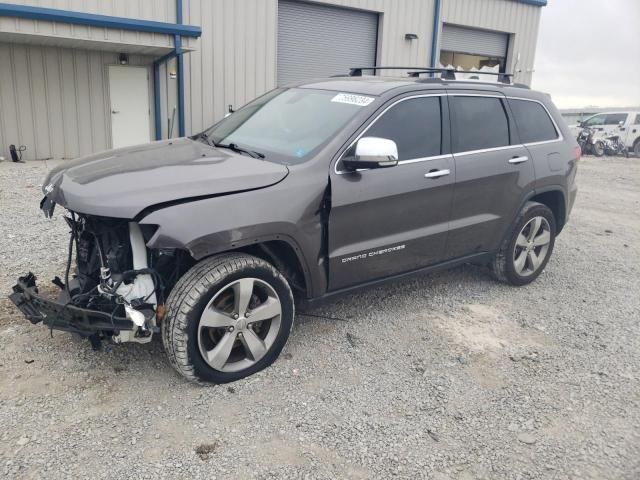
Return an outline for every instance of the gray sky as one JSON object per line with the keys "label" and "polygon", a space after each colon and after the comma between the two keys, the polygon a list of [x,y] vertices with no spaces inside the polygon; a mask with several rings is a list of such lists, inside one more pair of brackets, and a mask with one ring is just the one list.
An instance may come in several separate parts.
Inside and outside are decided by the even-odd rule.
{"label": "gray sky", "polygon": [[606,107],[640,106],[640,0],[548,0],[548,4],[542,10],[532,87],[550,93],[558,108],[580,108],[588,105]]}

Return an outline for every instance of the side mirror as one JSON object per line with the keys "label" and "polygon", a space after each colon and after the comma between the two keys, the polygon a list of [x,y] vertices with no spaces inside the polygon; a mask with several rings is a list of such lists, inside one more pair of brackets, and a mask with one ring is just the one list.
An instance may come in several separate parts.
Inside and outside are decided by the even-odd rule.
{"label": "side mirror", "polygon": [[398,165],[398,152],[396,143],[393,140],[375,137],[363,137],[357,141],[354,156],[344,158],[342,161],[346,169],[350,171],[355,171],[361,169],[365,169],[386,168]]}
{"label": "side mirror", "polygon": [[578,120],[577,123],[578,126],[581,127],[583,126],[583,122],[582,120]]}
{"label": "side mirror", "polygon": [[618,124],[619,127],[623,127],[625,123],[624,121],[619,121]]}

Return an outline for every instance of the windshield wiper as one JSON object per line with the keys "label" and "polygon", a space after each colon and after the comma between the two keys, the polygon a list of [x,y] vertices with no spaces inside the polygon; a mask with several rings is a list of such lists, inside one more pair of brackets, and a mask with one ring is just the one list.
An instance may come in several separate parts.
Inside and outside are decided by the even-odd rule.
{"label": "windshield wiper", "polygon": [[[254,158],[258,158],[262,159],[265,158],[265,155],[259,152],[248,150],[240,147],[234,143],[225,144],[219,143],[213,143],[213,146],[220,148],[226,148],[239,153],[244,153]],[[208,137],[204,139],[210,144]]]}
{"label": "windshield wiper", "polygon": [[222,148],[226,148],[239,153],[243,153],[248,155],[254,158],[258,158],[262,159],[265,158],[265,155],[259,152],[249,150],[241,147],[234,143],[224,144],[220,143],[216,143],[210,139],[207,133],[202,132],[195,137],[197,139],[202,139],[209,145],[213,147]]}

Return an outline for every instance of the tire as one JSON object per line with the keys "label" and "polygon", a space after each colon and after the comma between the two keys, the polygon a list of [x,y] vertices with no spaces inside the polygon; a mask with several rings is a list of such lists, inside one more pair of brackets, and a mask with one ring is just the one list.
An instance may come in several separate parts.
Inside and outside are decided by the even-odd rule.
{"label": "tire", "polygon": [[[501,281],[516,286],[521,286],[533,282],[543,271],[553,251],[556,234],[556,222],[552,211],[545,205],[535,202],[527,202],[518,215],[511,229],[491,263],[491,268],[496,278]],[[548,232],[548,238],[543,236],[544,231]],[[535,227],[539,219],[539,227]],[[531,233],[534,228],[536,228],[535,232]],[[535,258],[535,262],[531,259]]]}
{"label": "tire", "polygon": [[223,254],[205,259],[195,265],[177,282],[167,301],[167,313],[161,325],[164,348],[173,367],[183,376],[192,382],[221,384],[235,381],[253,374],[269,366],[277,359],[289,336],[293,324],[295,309],[292,292],[286,280],[271,264],[254,256],[239,254]]}
{"label": "tire", "polygon": [[592,148],[593,152],[596,157],[601,157],[604,155],[605,151],[605,147],[603,143],[604,142],[598,141],[593,144]]}
{"label": "tire", "polygon": [[639,139],[637,140],[636,140],[633,146],[633,152],[636,157],[640,157],[640,139]]}

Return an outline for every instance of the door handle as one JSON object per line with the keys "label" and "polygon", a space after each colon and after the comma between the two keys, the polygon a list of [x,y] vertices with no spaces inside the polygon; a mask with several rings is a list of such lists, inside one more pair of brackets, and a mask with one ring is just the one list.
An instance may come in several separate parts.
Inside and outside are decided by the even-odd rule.
{"label": "door handle", "polygon": [[450,174],[450,170],[448,169],[444,169],[440,170],[437,170],[431,171],[425,174],[424,175],[425,178],[430,178],[434,179],[442,177]]}
{"label": "door handle", "polygon": [[112,114],[116,114],[120,113],[120,111],[114,110],[111,111]]}
{"label": "door handle", "polygon": [[527,161],[529,157],[525,156],[515,156],[508,160],[509,163],[512,164],[519,164]]}

